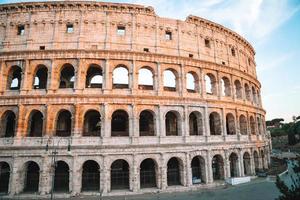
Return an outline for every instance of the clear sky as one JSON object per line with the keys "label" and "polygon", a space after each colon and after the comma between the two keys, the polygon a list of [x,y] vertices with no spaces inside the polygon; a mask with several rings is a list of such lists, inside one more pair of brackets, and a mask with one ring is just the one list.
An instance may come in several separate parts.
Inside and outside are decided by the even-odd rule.
{"label": "clear sky", "polygon": [[[191,14],[205,18],[221,24],[237,32],[246,38],[254,47],[256,51],[256,58],[258,78],[262,84],[262,91],[263,105],[267,112],[267,119],[271,119],[279,117],[283,118],[287,121],[291,121],[293,115],[300,116],[300,0],[113,0],[102,0],[109,2],[132,3],[141,4],[154,7],[157,14],[162,17],[175,18],[185,20],[186,17]],[[0,0],[1,3],[21,2],[16,0]],[[20,0],[23,1],[37,1],[35,0]]]}

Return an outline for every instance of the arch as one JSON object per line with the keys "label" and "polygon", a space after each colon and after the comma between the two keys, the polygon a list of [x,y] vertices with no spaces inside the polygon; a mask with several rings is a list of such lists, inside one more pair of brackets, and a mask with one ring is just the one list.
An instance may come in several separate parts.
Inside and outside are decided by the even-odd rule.
{"label": "arch", "polygon": [[177,71],[173,69],[166,69],[163,73],[163,80],[164,90],[167,91],[176,91],[178,86],[176,85],[178,85],[177,80],[178,76],[177,75]]}
{"label": "arch", "polygon": [[167,182],[168,186],[177,185],[182,185],[181,178],[182,165],[181,164],[179,159],[175,157],[171,157],[173,158],[170,158],[167,164]]}
{"label": "arch", "polygon": [[248,130],[247,125],[247,120],[245,116],[244,115],[240,115],[239,120],[240,129],[240,133],[243,135],[247,135]]}
{"label": "arch", "polygon": [[154,87],[153,86],[154,84],[153,71],[150,67],[143,67],[139,69],[138,74],[138,87],[139,89],[148,90],[153,90]]}
{"label": "arch", "polygon": [[149,158],[146,159],[141,162],[140,167],[140,187],[143,188],[150,188],[157,187],[156,178],[157,170],[157,166],[154,160]]}
{"label": "arch", "polygon": [[203,135],[203,127],[202,114],[200,112],[194,111],[195,112],[191,112],[189,116],[189,131],[190,135]]}
{"label": "arch", "polygon": [[111,123],[111,136],[129,136],[129,118],[127,112],[123,110],[117,110],[112,114]]}
{"label": "arch", "polygon": [[165,122],[166,136],[178,136],[179,134],[179,125],[180,127],[179,118],[179,113],[174,111],[169,111],[165,116]]}
{"label": "arch", "polygon": [[112,190],[117,189],[129,189],[129,165],[126,161],[122,159],[117,159],[119,160],[114,161],[111,166],[111,188]]}
{"label": "arch", "polygon": [[255,128],[256,130],[255,125],[256,127],[255,121],[253,116],[250,116],[250,124],[251,134],[254,135],[256,134],[256,131]]}
{"label": "arch", "polygon": [[230,81],[227,77],[223,77],[221,80],[221,82],[222,94],[220,95],[228,97],[231,96],[231,86]]}
{"label": "arch", "polygon": [[235,94],[237,99],[242,99],[242,86],[239,80],[235,80],[234,84],[235,88]]}
{"label": "arch", "polygon": [[256,151],[253,152],[254,159],[255,171],[257,172],[259,169],[259,159],[258,152]]}
{"label": "arch", "polygon": [[257,118],[257,122],[258,132],[260,136],[262,132],[262,127],[261,120],[258,116]]}
{"label": "arch", "polygon": [[42,137],[43,135],[43,115],[40,111],[36,110],[33,110],[30,114],[30,119],[28,123],[29,125],[29,131],[28,136],[31,137]]}
{"label": "arch", "polygon": [[68,63],[62,66],[62,69],[60,73],[60,81],[59,88],[74,88],[75,75],[75,71],[73,65],[72,65]]}
{"label": "arch", "polygon": [[221,135],[222,133],[221,125],[221,121],[219,113],[216,112],[212,112],[209,116],[210,133],[212,135]]}
{"label": "arch", "polygon": [[251,101],[251,91],[248,84],[246,82],[244,86],[245,92],[246,100]]}
{"label": "arch", "polygon": [[205,75],[205,82],[206,90],[206,94],[215,95],[217,95],[217,84],[216,79],[214,75],[210,73],[209,73]]}
{"label": "arch", "polygon": [[230,177],[238,177],[239,173],[238,164],[239,160],[238,162],[238,157],[236,153],[231,153],[229,157],[230,169]]}
{"label": "arch", "polygon": [[71,136],[72,117],[72,115],[70,111],[66,110],[61,110],[58,114],[56,128],[56,136],[64,137],[68,137]]}
{"label": "arch", "polygon": [[40,173],[40,169],[39,165],[35,162],[34,161],[30,161],[26,163],[25,164],[25,177],[24,188],[24,192],[38,192],[39,190],[39,185]]}
{"label": "arch", "polygon": [[16,116],[14,112],[10,110],[8,110],[2,115],[1,122],[1,129],[4,130],[2,134],[1,132],[1,137],[13,137],[15,136],[16,124]]}
{"label": "arch", "polygon": [[127,67],[123,65],[118,65],[113,71],[113,88],[118,89],[130,88],[129,87],[129,75]]}
{"label": "arch", "polygon": [[192,179],[192,183],[195,184],[202,183],[206,183],[205,168],[205,161],[203,157],[201,156],[196,156],[192,159],[191,163]]}
{"label": "arch", "polygon": [[103,74],[102,69],[99,65],[95,64],[91,64],[88,69],[86,73],[86,88],[102,88],[103,78]]}
{"label": "arch", "polygon": [[11,170],[9,164],[5,162],[0,162],[0,181],[1,179],[0,184],[0,193],[2,193],[7,194],[9,190],[10,174]]}
{"label": "arch", "polygon": [[38,65],[37,68],[37,70],[34,77],[33,84],[33,88],[36,89],[46,89],[47,87],[48,72],[48,68],[44,65]]}
{"label": "arch", "polygon": [[188,72],[186,75],[186,88],[188,92],[196,92],[199,86],[198,81],[199,80],[197,75],[195,74],[197,73],[192,72]]}
{"label": "arch", "polygon": [[255,103],[256,105],[257,101],[257,94],[255,89],[252,85],[252,99],[253,103]]}
{"label": "arch", "polygon": [[262,168],[265,169],[265,154],[263,150],[260,150],[260,152],[262,163]]}
{"label": "arch", "polygon": [[89,160],[85,161],[82,167],[82,186],[81,190],[84,191],[99,191],[100,189],[100,169],[99,165],[96,161],[92,160]]}
{"label": "arch", "polygon": [[100,113],[96,110],[90,110],[86,112],[84,116],[83,137],[84,136],[100,136],[101,134],[101,117]]}
{"label": "arch", "polygon": [[147,110],[145,110],[141,112],[139,118],[139,128],[140,136],[154,136],[155,134],[155,128],[154,117],[152,112]]}
{"label": "arch", "polygon": [[69,192],[69,167],[67,163],[63,161],[57,161],[55,164],[55,169],[54,182],[54,186],[53,190],[56,192]]}
{"label": "arch", "polygon": [[228,113],[226,116],[226,130],[228,135],[235,135],[236,133],[235,123],[235,119],[233,115],[234,114]]}
{"label": "arch", "polygon": [[224,162],[222,156],[218,154],[219,155],[215,155],[212,159],[212,166],[213,178],[214,182],[216,180],[223,180],[224,178]]}
{"label": "arch", "polygon": [[22,76],[22,71],[21,67],[20,67],[16,65],[14,65],[14,67],[13,65],[9,71],[7,81],[7,89],[12,90],[19,90],[21,86]]}
{"label": "arch", "polygon": [[246,176],[250,176],[251,174],[251,161],[250,154],[247,152],[246,151],[243,155],[243,161],[244,169],[244,173]]}

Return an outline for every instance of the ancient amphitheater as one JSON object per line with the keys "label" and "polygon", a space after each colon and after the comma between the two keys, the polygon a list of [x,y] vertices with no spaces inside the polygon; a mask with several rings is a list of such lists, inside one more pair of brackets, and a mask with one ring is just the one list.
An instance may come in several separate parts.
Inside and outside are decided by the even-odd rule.
{"label": "ancient amphitheater", "polygon": [[46,2],[6,4],[0,5],[0,115],[1,119],[0,146],[0,194],[6,196],[38,195],[45,196],[53,192],[57,195],[68,196],[83,194],[108,195],[131,194],[162,191],[187,190],[211,187],[224,183],[225,178],[233,177],[252,176],[258,168],[268,168],[269,164],[270,145],[265,126],[265,112],[261,105],[260,86],[256,73],[255,52],[252,46],[238,34],[218,24],[196,16],[188,16],[185,21],[158,17],[153,8],[136,5],[85,1]]}

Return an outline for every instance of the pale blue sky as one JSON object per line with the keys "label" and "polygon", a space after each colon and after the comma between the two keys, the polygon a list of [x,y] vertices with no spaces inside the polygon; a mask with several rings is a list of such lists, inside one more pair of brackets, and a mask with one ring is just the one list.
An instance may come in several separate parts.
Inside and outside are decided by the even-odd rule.
{"label": "pale blue sky", "polygon": [[[191,14],[206,18],[223,25],[237,32],[246,38],[254,47],[256,51],[256,58],[258,77],[262,85],[262,91],[263,105],[267,112],[267,119],[271,119],[277,117],[282,117],[287,121],[291,121],[293,115],[300,116],[300,63],[298,57],[300,60],[300,0],[113,0],[103,0],[109,2],[121,2],[141,4],[154,7],[157,14],[162,17],[176,18],[184,20],[187,16]],[[20,2],[15,0],[0,0],[1,3]]]}

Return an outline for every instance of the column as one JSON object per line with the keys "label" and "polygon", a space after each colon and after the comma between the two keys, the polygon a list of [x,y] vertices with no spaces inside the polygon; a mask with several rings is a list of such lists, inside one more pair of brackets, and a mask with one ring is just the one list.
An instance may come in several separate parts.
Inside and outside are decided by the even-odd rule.
{"label": "column", "polygon": [[103,132],[101,129],[102,133],[102,137],[106,138],[110,137],[111,133],[111,116],[109,110],[109,105],[108,103],[104,103],[102,109],[103,107],[103,112],[104,116],[102,117],[103,121]]}
{"label": "column", "polygon": [[180,77],[179,81],[181,82],[181,90],[179,90],[180,94],[180,96],[187,96],[186,83],[186,78],[184,68],[185,66],[182,64],[180,64]]}
{"label": "column", "polygon": [[110,60],[105,60],[103,70],[103,92],[105,93],[109,93],[109,92],[112,88],[112,72],[110,70]]}
{"label": "column", "polygon": [[136,62],[137,61],[133,60],[131,66],[129,70],[129,76],[131,84],[129,82],[129,88],[131,89],[131,93],[135,95],[138,90],[138,71],[136,67]]}
{"label": "column", "polygon": [[19,175],[20,176],[18,168],[22,169],[21,168],[21,164],[17,156],[14,156],[13,161],[12,167],[10,175],[11,176],[10,179],[9,187],[10,191],[9,190],[9,195],[14,196],[12,195],[19,194],[21,192],[20,189],[20,179]]}
{"label": "column", "polygon": [[0,77],[2,77],[0,80],[0,94],[3,94],[6,89],[5,87],[6,87],[7,78],[3,78],[6,77],[8,77],[7,74],[4,73],[5,63],[4,59],[3,61],[2,59],[0,62]]}
{"label": "column", "polygon": [[86,63],[85,59],[77,59],[77,67],[75,69],[75,82],[74,87],[76,91],[82,91],[85,87],[85,69],[87,69]]}
{"label": "column", "polygon": [[16,120],[17,120],[17,126],[16,133],[16,137],[20,138],[21,137],[25,136],[26,132],[26,130],[24,130],[24,128],[25,124],[24,126],[25,121],[24,116],[25,118],[25,106],[21,104],[19,104],[18,107],[18,116]]}
{"label": "column", "polygon": [[207,104],[204,108],[204,115],[203,117],[205,126],[204,124],[204,129],[205,127],[204,132],[205,130],[204,134],[206,142],[210,141],[209,140],[210,133],[209,118],[208,109]]}
{"label": "column", "polygon": [[100,172],[100,186],[102,194],[102,195],[106,195],[110,190],[110,165],[109,167],[108,162],[109,160],[107,156],[104,156],[103,159],[103,166]]}
{"label": "column", "polygon": [[52,165],[52,157],[49,157],[48,154],[50,152],[46,152],[46,155],[43,156],[43,160],[40,173],[40,181],[41,181],[39,185],[39,190],[41,194],[41,195],[45,195],[50,193],[52,185]]}
{"label": "column", "polygon": [[227,132],[226,127],[226,119],[225,108],[222,108],[222,123],[221,124],[223,129],[222,133],[223,131],[223,140],[226,141]]}
{"label": "column", "polygon": [[224,166],[224,172],[225,170],[224,177],[225,179],[230,177],[230,165],[229,156],[229,152],[227,151],[225,151]]}
{"label": "column", "polygon": [[160,135],[161,137],[165,137],[166,136],[165,127],[165,118],[163,110],[161,106],[159,104],[158,106],[159,111],[158,115],[159,113],[159,117],[158,121],[159,120],[158,122],[160,126]]}
{"label": "column", "polygon": [[83,119],[82,121],[83,117],[82,115],[85,113],[82,113],[81,109],[81,105],[77,103],[73,106],[75,107],[75,111],[73,117],[72,115],[73,120],[72,120],[74,124],[73,132],[73,136],[76,137],[80,137],[82,135]]}
{"label": "column", "polygon": [[155,82],[156,80],[156,88],[155,88],[158,95],[161,95],[163,91],[163,81],[162,77],[163,77],[161,70],[161,66],[159,65],[161,65],[158,61],[157,64],[156,77]]}
{"label": "column", "polygon": [[205,162],[206,166],[205,168],[206,170],[207,183],[209,184],[213,182],[213,178],[212,165],[212,159],[210,150],[207,150],[207,154],[206,163]]}
{"label": "column", "polygon": [[161,190],[165,190],[168,187],[167,182],[167,164],[165,163],[165,159],[163,154],[161,154],[161,164],[160,168],[161,174]]}
{"label": "column", "polygon": [[189,133],[189,118],[188,111],[188,107],[189,106],[185,105],[183,111],[184,111],[183,116],[183,121],[182,125],[183,129],[181,130],[183,130],[182,134],[184,137],[185,141],[185,143],[190,134]]}
{"label": "column", "polygon": [[133,164],[131,168],[131,173],[132,171],[130,178],[131,176],[130,183],[131,181],[130,187],[131,191],[135,192],[139,191],[140,187],[140,181],[139,174],[140,166],[137,164],[138,162],[136,155],[133,155]]}
{"label": "column", "polygon": [[186,160],[186,181],[187,179],[186,184],[186,186],[189,187],[192,185],[192,174],[191,165],[191,161],[190,157],[188,153],[185,154]]}
{"label": "column", "polygon": [[243,157],[243,153],[240,149],[239,151],[239,176],[245,176],[244,171],[244,166]]}
{"label": "column", "polygon": [[30,69],[30,65],[29,60],[25,60],[25,61],[19,63],[23,66],[20,66],[22,70],[20,90],[20,94],[26,94],[29,89],[29,88],[31,85],[32,84],[28,84],[28,81],[30,77],[31,79],[31,74],[32,76]]}
{"label": "column", "polygon": [[81,165],[80,165],[78,156],[77,155],[73,157],[73,163],[72,180],[71,178],[72,182],[72,196],[77,196],[79,193],[80,195],[81,189],[82,178],[81,173],[82,175],[81,170]]}

